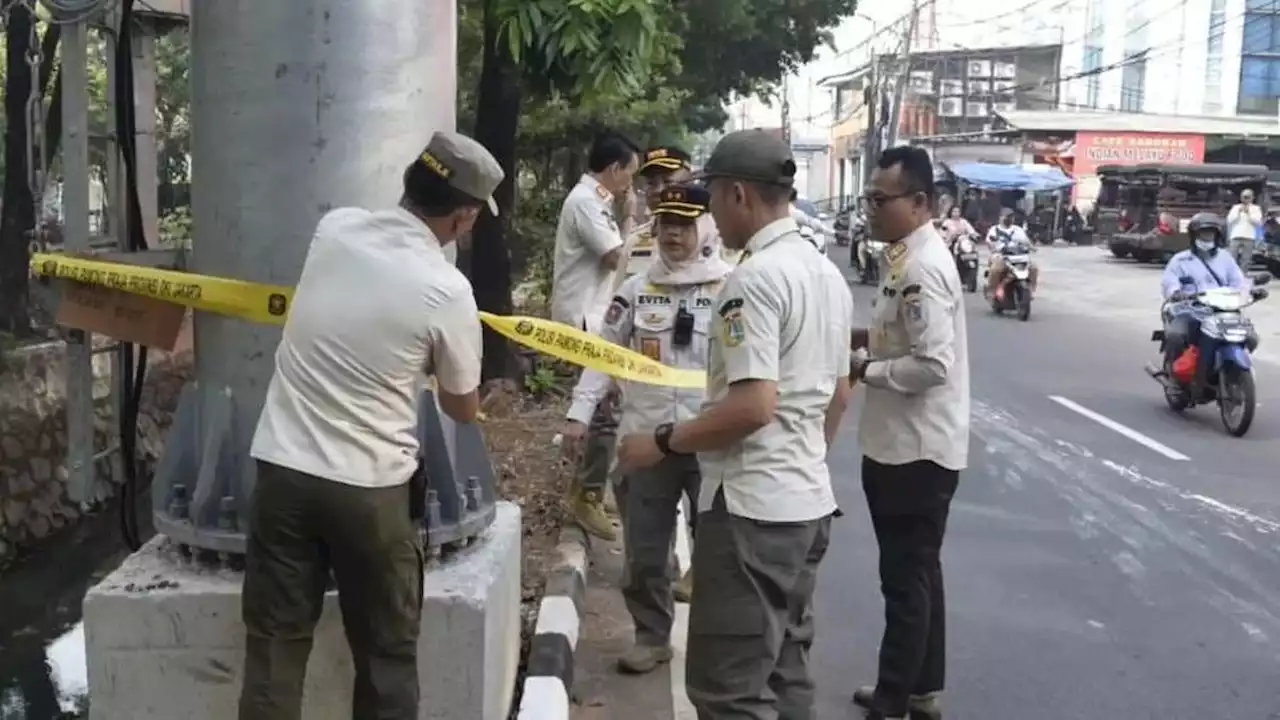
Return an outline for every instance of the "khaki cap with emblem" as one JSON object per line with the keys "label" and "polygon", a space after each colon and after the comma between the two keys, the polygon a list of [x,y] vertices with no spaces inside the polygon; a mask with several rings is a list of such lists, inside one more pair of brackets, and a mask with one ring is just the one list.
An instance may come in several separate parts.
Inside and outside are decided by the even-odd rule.
{"label": "khaki cap with emblem", "polygon": [[654,172],[673,172],[678,170],[691,168],[691,156],[681,148],[674,146],[656,146],[646,151],[642,159],[642,163],[637,172],[643,174]]}
{"label": "khaki cap with emblem", "polygon": [[700,184],[689,183],[666,187],[661,191],[659,200],[653,212],[655,216],[669,216],[686,219],[690,222],[708,212],[710,197],[710,192]]}
{"label": "khaki cap with emblem", "polygon": [[793,186],[797,169],[791,149],[776,133],[759,129],[751,129],[732,132],[722,137],[713,150],[706,164],[695,176],[699,180],[710,180],[718,177],[788,187]]}
{"label": "khaki cap with emblem", "polygon": [[474,198],[484,201],[492,214],[498,216],[499,208],[491,195],[504,178],[505,174],[498,162],[485,147],[473,139],[458,133],[441,131],[433,134],[427,146],[419,155],[415,162],[445,180],[452,187]]}

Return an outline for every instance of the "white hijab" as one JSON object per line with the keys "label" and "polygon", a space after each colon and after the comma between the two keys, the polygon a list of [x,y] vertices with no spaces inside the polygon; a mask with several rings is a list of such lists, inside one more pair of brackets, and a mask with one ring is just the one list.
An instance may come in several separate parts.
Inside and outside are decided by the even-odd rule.
{"label": "white hijab", "polygon": [[[656,242],[658,252],[647,272],[648,280],[657,285],[698,285],[717,281],[724,278],[733,271],[733,267],[721,257],[721,241],[713,219],[709,214],[705,214],[696,221],[698,236],[698,247],[690,257],[679,262],[669,259],[662,250],[661,242]],[[654,230],[656,236],[657,230],[656,224]]]}

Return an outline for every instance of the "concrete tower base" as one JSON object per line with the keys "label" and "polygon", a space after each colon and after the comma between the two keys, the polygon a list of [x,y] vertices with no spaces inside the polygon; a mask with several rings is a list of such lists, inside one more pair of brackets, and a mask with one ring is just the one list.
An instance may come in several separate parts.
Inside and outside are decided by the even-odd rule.
{"label": "concrete tower base", "polygon": [[[164,537],[157,537],[87,594],[84,607],[91,720],[225,720],[236,717],[244,649],[244,631],[241,619],[241,573],[206,569],[182,559]],[[498,503],[495,522],[472,547],[427,572],[419,650],[422,697],[420,720],[504,720],[509,713],[520,647],[521,553],[520,510],[513,503]],[[354,672],[335,592],[327,594],[307,673],[303,716],[309,720],[349,720]]]}

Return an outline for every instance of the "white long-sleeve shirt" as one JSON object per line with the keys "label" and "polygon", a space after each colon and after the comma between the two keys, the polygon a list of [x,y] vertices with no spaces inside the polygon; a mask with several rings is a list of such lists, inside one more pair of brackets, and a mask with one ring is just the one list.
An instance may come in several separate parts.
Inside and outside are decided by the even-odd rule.
{"label": "white long-sleeve shirt", "polygon": [[1247,239],[1252,240],[1256,238],[1258,229],[1263,225],[1263,219],[1261,209],[1258,205],[1251,203],[1247,207],[1242,203],[1238,203],[1231,208],[1227,217],[1228,229],[1228,239]]}

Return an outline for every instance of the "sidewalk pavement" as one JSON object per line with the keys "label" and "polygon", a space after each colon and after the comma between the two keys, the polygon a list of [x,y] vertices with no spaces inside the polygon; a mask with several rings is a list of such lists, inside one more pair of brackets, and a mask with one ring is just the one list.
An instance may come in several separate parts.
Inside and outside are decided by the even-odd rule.
{"label": "sidewalk pavement", "polygon": [[[617,672],[617,661],[630,647],[633,636],[632,621],[621,596],[620,583],[623,576],[624,556],[621,542],[605,543],[596,540],[591,544],[590,573],[586,595],[586,608],[582,639],[575,657],[575,701],[570,716],[572,720],[694,720],[695,716],[686,698],[683,685],[685,640],[687,632],[688,605],[678,603],[673,639],[674,658],[672,663],[646,675],[628,675]],[[687,535],[678,539],[677,556],[682,569],[688,566],[690,556]],[[682,534],[688,531],[682,512],[678,526]]]}

